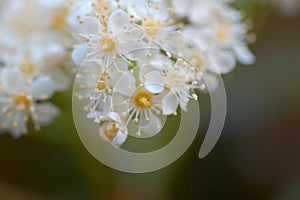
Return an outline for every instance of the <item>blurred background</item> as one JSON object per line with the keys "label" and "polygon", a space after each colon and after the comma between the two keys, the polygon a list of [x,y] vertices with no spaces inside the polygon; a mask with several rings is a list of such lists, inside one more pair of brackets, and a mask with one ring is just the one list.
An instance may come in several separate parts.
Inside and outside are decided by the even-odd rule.
{"label": "blurred background", "polygon": [[228,111],[225,127],[219,142],[209,156],[203,159],[197,157],[210,117],[210,103],[208,95],[201,95],[199,103],[202,117],[197,138],[187,152],[177,161],[165,169],[147,174],[128,174],[115,171],[105,166],[91,156],[80,141],[73,122],[71,104],[72,100],[71,92],[56,95],[53,102],[61,106],[62,114],[51,127],[46,127],[39,133],[34,132],[19,140],[15,140],[9,135],[0,135],[0,199],[9,200],[44,200],[76,199],[97,200],[164,200],[199,199],[212,200],[216,199],[231,200],[300,200],[300,194],[300,52],[300,17],[287,18],[282,16],[271,6],[242,1],[236,4],[239,8],[243,9],[248,17],[252,18],[254,26],[253,31],[257,36],[257,42],[250,46],[257,57],[256,64],[248,67],[239,66],[230,74],[224,76],[228,99]]}

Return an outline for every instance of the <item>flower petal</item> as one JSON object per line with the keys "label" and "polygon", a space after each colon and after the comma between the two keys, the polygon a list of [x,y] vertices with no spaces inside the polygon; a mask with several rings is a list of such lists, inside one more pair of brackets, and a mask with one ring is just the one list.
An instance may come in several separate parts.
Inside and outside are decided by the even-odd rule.
{"label": "flower petal", "polygon": [[156,93],[160,93],[164,91],[164,78],[161,74],[161,73],[157,71],[153,71],[147,74],[146,73],[145,80],[145,86],[148,91],[155,94]]}
{"label": "flower petal", "polygon": [[135,82],[134,78],[131,74],[127,73],[124,73],[117,82],[115,86],[115,88],[116,92],[124,95],[128,96],[133,92],[136,87],[135,86]]}
{"label": "flower petal", "polygon": [[97,111],[93,112],[89,112],[86,116],[87,119],[95,119],[101,117],[102,115],[103,117],[102,112],[98,112]]}
{"label": "flower petal", "polygon": [[71,83],[70,79],[61,68],[56,68],[53,70],[47,71],[47,75],[49,75],[53,81],[55,85],[55,90],[61,92],[66,91],[69,87]]}
{"label": "flower petal", "polygon": [[215,61],[217,66],[216,67],[212,67],[211,70],[212,71],[216,73],[220,73],[225,74],[231,72],[234,68],[236,64],[236,62],[235,58],[231,53],[227,52],[217,52],[215,57],[214,55],[214,59]]}
{"label": "flower petal", "polygon": [[147,16],[148,11],[149,7],[148,9],[148,4],[147,0],[130,0],[129,3],[128,9],[131,11],[134,11],[137,16],[134,16],[140,19],[142,19],[146,16]]}
{"label": "flower petal", "polygon": [[151,137],[157,134],[162,130],[163,126],[161,119],[157,116],[155,115],[151,112],[150,111],[150,116],[149,116],[151,120],[148,126],[144,127],[141,128],[141,133],[143,137]]}
{"label": "flower petal", "polygon": [[163,105],[162,107],[164,116],[165,115],[170,115],[175,113],[179,104],[179,103],[176,96],[171,92],[167,93],[164,97],[162,103],[163,101]]}
{"label": "flower petal", "polygon": [[120,114],[118,114],[114,112],[109,112],[107,115],[107,116],[116,122],[121,123],[121,119],[119,115]]}
{"label": "flower petal", "polygon": [[183,17],[187,15],[188,8],[189,4],[189,1],[185,0],[172,0],[172,5],[176,12],[176,14]]}
{"label": "flower petal", "polygon": [[256,59],[255,57],[249,49],[249,48],[244,45],[235,45],[233,48],[238,60],[243,64],[248,65],[250,65],[254,63]]}
{"label": "flower petal", "polygon": [[218,87],[219,85],[219,81],[217,77],[217,75],[210,73],[204,73],[202,74],[202,78],[203,78],[205,83],[203,83],[207,86],[202,90],[205,92],[211,92],[215,91]]}
{"label": "flower petal", "polygon": [[90,34],[94,35],[98,35],[101,30],[101,25],[98,19],[94,17],[86,17],[83,21],[82,26],[82,30],[83,34],[90,35]]}
{"label": "flower petal", "polygon": [[41,77],[36,80],[32,85],[31,89],[31,93],[34,99],[37,100],[43,100],[48,99],[52,96],[55,91],[55,85],[51,79],[52,78],[48,77],[44,76],[46,77]]}
{"label": "flower petal", "polygon": [[88,56],[87,55],[91,50],[91,49],[87,44],[83,44],[81,45],[80,45],[75,48],[74,49],[72,53],[72,59],[75,64],[79,66],[83,63],[84,59]]}
{"label": "flower petal", "polygon": [[110,30],[112,30],[116,33],[120,33],[123,28],[124,30],[124,26],[125,26],[130,23],[130,18],[128,14],[122,10],[120,9],[116,10],[110,15],[110,16],[108,20],[108,25]]}
{"label": "flower petal", "polygon": [[25,84],[25,80],[23,76],[19,70],[15,68],[4,68],[2,70],[0,82],[2,85],[4,91],[10,94],[14,92],[22,92],[23,89]]}
{"label": "flower petal", "polygon": [[45,103],[41,103],[37,105],[36,104],[36,109],[35,113],[37,116],[37,120],[34,120],[37,122],[42,125],[50,125],[53,121],[60,113],[59,109],[54,105],[52,103],[46,102]]}
{"label": "flower petal", "polygon": [[147,53],[149,53],[149,49],[148,44],[142,41],[137,41],[137,40],[135,41],[126,41],[119,44],[119,48],[126,57],[130,60],[138,60],[143,57],[146,57]]}
{"label": "flower petal", "polygon": [[126,141],[128,133],[127,134],[127,130],[126,132],[121,132],[123,131],[119,130],[117,136],[113,139],[112,143],[118,147],[119,147]]}

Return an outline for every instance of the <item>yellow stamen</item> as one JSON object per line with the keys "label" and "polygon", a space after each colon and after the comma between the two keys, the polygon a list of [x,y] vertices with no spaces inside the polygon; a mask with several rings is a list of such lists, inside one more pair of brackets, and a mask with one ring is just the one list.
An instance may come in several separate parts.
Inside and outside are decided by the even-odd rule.
{"label": "yellow stamen", "polygon": [[115,51],[116,47],[116,42],[112,39],[109,37],[104,37],[100,43],[100,49],[106,53],[113,53],[111,52]]}
{"label": "yellow stamen", "polygon": [[106,85],[106,81],[105,83],[106,79],[104,77],[100,77],[99,81],[98,79],[97,88],[95,88],[99,91],[105,90],[107,86]]}
{"label": "yellow stamen", "polygon": [[63,30],[65,28],[66,22],[66,18],[68,14],[68,9],[66,8],[60,8],[62,9],[57,9],[54,13],[54,17],[51,24],[51,28],[55,30]]}
{"label": "yellow stamen", "polygon": [[198,71],[200,71],[204,65],[204,62],[200,55],[192,55],[190,59],[190,61],[196,69]]}
{"label": "yellow stamen", "polygon": [[22,65],[21,65],[20,69],[24,76],[29,76],[34,74],[35,70],[35,65],[27,59],[23,59]]}
{"label": "yellow stamen", "polygon": [[14,105],[16,110],[23,111],[29,110],[30,106],[32,105],[32,101],[26,94],[22,93],[20,95],[15,98],[14,99]]}
{"label": "yellow stamen", "polygon": [[226,23],[224,23],[220,25],[215,29],[215,32],[217,39],[220,43],[223,43],[227,41],[229,36],[231,27],[230,24]]}
{"label": "yellow stamen", "polygon": [[140,108],[148,108],[152,105],[151,100],[151,95],[147,92],[141,91],[137,93],[133,98],[133,100],[136,106]]}
{"label": "yellow stamen", "polygon": [[164,21],[155,21],[157,22],[149,21],[144,21],[142,24],[142,26],[146,28],[146,32],[147,36],[152,37],[153,37],[157,36],[158,32],[157,26],[158,27],[159,27],[165,23]]}
{"label": "yellow stamen", "polygon": [[117,135],[119,131],[119,128],[117,122],[113,121],[114,120],[110,120],[106,122],[105,122],[102,127],[103,132],[107,138],[108,139],[111,141],[113,141],[113,140]]}

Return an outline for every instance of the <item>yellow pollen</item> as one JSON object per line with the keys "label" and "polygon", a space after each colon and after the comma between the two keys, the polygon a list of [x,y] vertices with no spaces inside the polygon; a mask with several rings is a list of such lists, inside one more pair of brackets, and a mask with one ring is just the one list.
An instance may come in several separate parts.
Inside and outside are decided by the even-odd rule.
{"label": "yellow pollen", "polygon": [[66,18],[68,14],[68,9],[66,8],[60,8],[62,9],[58,9],[54,12],[54,16],[51,24],[51,28],[55,30],[63,30],[65,28],[66,22]]}
{"label": "yellow pollen", "polygon": [[102,127],[103,132],[107,138],[108,139],[111,141],[113,141],[113,140],[117,135],[119,131],[119,129],[118,125],[115,121],[111,120],[110,120],[106,122],[105,121]]}
{"label": "yellow pollen", "polygon": [[136,106],[142,108],[148,108],[152,105],[151,100],[151,95],[149,93],[142,91],[140,92],[139,92],[134,96],[133,100]]}
{"label": "yellow pollen", "polygon": [[22,93],[14,99],[14,105],[16,110],[23,111],[29,110],[30,107],[32,103],[32,101],[26,94]]}
{"label": "yellow pollen", "polygon": [[22,65],[21,65],[20,69],[24,76],[29,76],[34,74],[35,70],[35,65],[27,59],[23,59]]}
{"label": "yellow pollen", "polygon": [[17,123],[19,122],[13,122],[12,124],[13,128],[17,128],[19,124]]}
{"label": "yellow pollen", "polygon": [[116,48],[116,42],[112,39],[109,37],[104,37],[100,43],[100,49],[106,53],[112,53]]}
{"label": "yellow pollen", "polygon": [[193,55],[192,57],[191,55],[190,61],[194,66],[197,70],[198,71],[200,71],[202,68],[204,64],[204,62],[202,58],[200,57],[202,56],[197,55]]}
{"label": "yellow pollen", "polygon": [[149,21],[143,21],[142,26],[146,28],[146,34],[150,37],[154,37],[158,34],[158,30],[156,28],[164,24],[166,22],[162,21],[155,21],[157,22]]}
{"label": "yellow pollen", "polygon": [[227,38],[228,39],[231,27],[230,24],[226,23],[224,23],[220,25],[215,29],[215,33],[218,41],[222,43],[226,42]]}
{"label": "yellow pollen", "polygon": [[171,84],[172,86],[173,87],[183,87],[185,85],[185,81],[183,81],[187,78],[186,74],[174,73],[175,74],[170,74],[168,78],[170,86]]}
{"label": "yellow pollen", "polygon": [[100,77],[100,79],[98,81],[97,86],[97,90],[102,91],[100,90],[105,90],[106,88],[106,82],[105,84],[106,79],[104,77]]}

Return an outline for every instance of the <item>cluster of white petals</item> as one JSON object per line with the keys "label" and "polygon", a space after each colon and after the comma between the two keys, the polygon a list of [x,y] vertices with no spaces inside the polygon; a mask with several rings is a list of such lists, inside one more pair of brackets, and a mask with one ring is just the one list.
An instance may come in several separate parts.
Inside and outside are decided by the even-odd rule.
{"label": "cluster of white petals", "polygon": [[65,91],[70,87],[71,61],[68,49],[70,45],[67,22],[69,4],[63,0],[54,0],[50,1],[42,0],[9,0],[5,1],[1,1],[0,10],[0,133],[11,133],[13,137],[17,138],[27,133],[28,129],[27,127],[29,122],[33,124],[35,129],[38,130],[44,125],[50,125],[55,118],[59,113],[59,109],[51,103],[49,101],[55,92],[61,92]]}
{"label": "cluster of white petals", "polygon": [[151,137],[161,132],[167,116],[176,115],[179,108],[184,111],[188,111],[188,102],[198,100],[196,90],[212,91],[218,87],[218,75],[231,72],[238,62],[248,65],[255,63],[255,58],[248,48],[248,44],[254,41],[254,36],[248,35],[249,25],[243,22],[243,15],[231,6],[231,1],[224,0],[88,0],[74,1],[70,9],[68,21],[77,40],[72,55],[72,59],[79,67],[76,78],[76,83],[79,87],[75,94],[76,98],[89,102],[84,108],[87,118],[92,120],[99,125],[99,133],[101,137],[118,147],[126,141],[128,135],[144,138]]}

